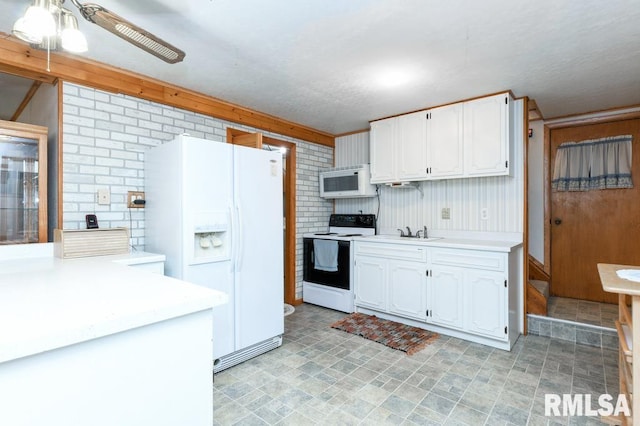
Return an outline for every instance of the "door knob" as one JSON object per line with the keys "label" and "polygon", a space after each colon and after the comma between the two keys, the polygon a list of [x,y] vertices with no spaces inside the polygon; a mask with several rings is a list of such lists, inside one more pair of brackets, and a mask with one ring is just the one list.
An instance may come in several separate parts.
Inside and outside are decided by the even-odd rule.
{"label": "door knob", "polygon": [[559,218],[555,218],[554,222],[556,225],[560,225],[562,222],[563,221]]}

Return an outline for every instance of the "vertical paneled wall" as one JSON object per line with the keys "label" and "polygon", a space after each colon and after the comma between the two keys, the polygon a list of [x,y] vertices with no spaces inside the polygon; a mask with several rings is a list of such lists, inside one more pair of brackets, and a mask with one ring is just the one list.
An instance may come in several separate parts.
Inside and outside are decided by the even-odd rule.
{"label": "vertical paneled wall", "polygon": [[[384,185],[379,186],[379,197],[360,199],[336,199],[336,213],[374,213],[378,215],[378,233],[398,233],[397,229],[409,226],[413,231],[426,226],[431,230],[523,233],[524,179],[523,102],[519,100],[514,104],[515,127],[512,147],[513,153],[512,175],[503,177],[490,177],[433,181],[426,181],[418,183],[423,193],[414,188],[390,188]],[[368,149],[368,132],[336,138],[336,165],[361,164]],[[445,207],[450,209],[450,219],[442,219],[442,211]],[[488,216],[486,220],[481,219],[481,209],[487,209]]]}
{"label": "vertical paneled wall", "polygon": [[[131,227],[132,245],[139,249],[144,249],[144,209],[128,209],[125,203],[126,191],[144,191],[144,151],[169,140],[182,133],[214,141],[225,142],[227,127],[239,128],[249,131],[259,131],[252,128],[129,96],[110,93],[69,83],[64,83],[63,114],[63,229],[80,229],[85,227],[85,214],[96,213],[101,227]],[[318,170],[333,166],[333,149],[261,130],[265,135],[296,144],[297,152],[297,230],[296,298],[302,297],[302,234],[326,228],[329,216],[333,209],[333,203],[319,197],[318,184]],[[98,189],[110,189],[111,201],[109,205],[97,205],[96,194]]]}

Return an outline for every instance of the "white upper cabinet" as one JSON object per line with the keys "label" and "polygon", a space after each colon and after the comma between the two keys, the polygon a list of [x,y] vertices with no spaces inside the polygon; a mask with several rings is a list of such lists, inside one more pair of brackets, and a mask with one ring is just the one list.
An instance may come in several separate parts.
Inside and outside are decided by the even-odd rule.
{"label": "white upper cabinet", "polygon": [[468,177],[510,175],[509,157],[513,114],[513,101],[508,92],[495,95],[372,122],[370,138],[371,168],[371,183],[386,183]]}
{"label": "white upper cabinet", "polygon": [[370,142],[371,183],[382,183],[395,181],[397,172],[396,169],[396,131],[398,123],[396,118],[391,118],[373,122],[371,123]]}
{"label": "white upper cabinet", "polygon": [[510,113],[513,102],[508,94],[501,94],[478,99],[464,103],[464,142],[465,176],[492,176],[509,174],[509,135]]}
{"label": "white upper cabinet", "polygon": [[459,103],[432,109],[427,112],[426,128],[428,151],[427,157],[428,175],[429,178],[436,178],[459,177],[463,176],[463,103]]}
{"label": "white upper cabinet", "polygon": [[371,183],[386,183],[421,180],[426,179],[426,156],[427,152],[426,141],[426,115],[424,111],[376,121],[371,123],[370,151],[371,159]]}
{"label": "white upper cabinet", "polygon": [[398,145],[397,152],[399,152],[397,177],[399,181],[405,181],[424,180],[427,176],[427,151],[426,128],[426,113],[422,111],[417,113],[408,114],[397,117],[398,123]]}

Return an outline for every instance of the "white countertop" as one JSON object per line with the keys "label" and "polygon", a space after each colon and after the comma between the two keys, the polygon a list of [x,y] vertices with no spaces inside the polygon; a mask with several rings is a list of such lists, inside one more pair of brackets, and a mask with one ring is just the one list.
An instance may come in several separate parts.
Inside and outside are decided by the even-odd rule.
{"label": "white countertop", "polygon": [[[226,294],[182,281],[117,263],[110,256],[76,259],[62,259],[51,257],[42,257],[0,260],[0,362],[4,362],[177,317],[201,311],[228,302]],[[145,262],[149,261],[149,253],[142,255],[125,255],[130,259],[145,255]]]}
{"label": "white countertop", "polygon": [[401,237],[397,235],[389,235],[379,234],[374,236],[353,237],[355,241],[366,242],[388,243],[412,245],[418,245],[430,247],[493,251],[505,252],[509,252],[523,244],[517,241],[493,239],[477,239],[454,237],[431,237],[426,239],[407,237]]}

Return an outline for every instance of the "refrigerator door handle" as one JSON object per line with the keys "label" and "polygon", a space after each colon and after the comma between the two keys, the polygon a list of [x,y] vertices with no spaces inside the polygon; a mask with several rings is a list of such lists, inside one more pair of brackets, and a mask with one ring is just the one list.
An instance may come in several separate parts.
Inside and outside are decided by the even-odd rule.
{"label": "refrigerator door handle", "polygon": [[230,240],[231,246],[231,253],[230,272],[232,273],[236,270],[237,254],[237,231],[238,227],[237,218],[233,206],[229,206],[229,213],[231,221],[231,236]]}
{"label": "refrigerator door handle", "polygon": [[243,246],[243,237],[244,239],[242,228],[243,227],[241,211],[240,207],[236,204],[237,222],[237,229],[236,231],[237,239],[236,266],[236,272],[242,268]]}

